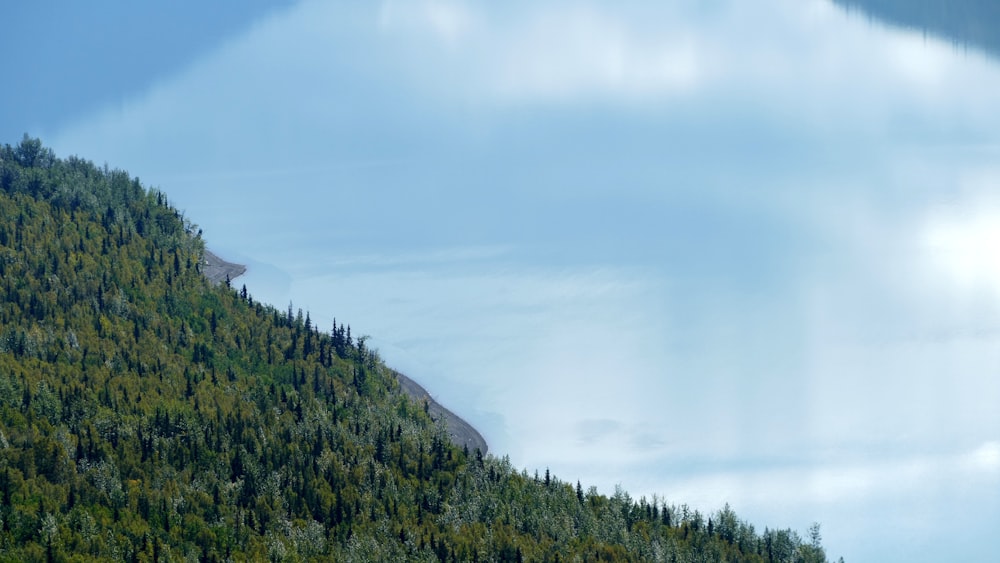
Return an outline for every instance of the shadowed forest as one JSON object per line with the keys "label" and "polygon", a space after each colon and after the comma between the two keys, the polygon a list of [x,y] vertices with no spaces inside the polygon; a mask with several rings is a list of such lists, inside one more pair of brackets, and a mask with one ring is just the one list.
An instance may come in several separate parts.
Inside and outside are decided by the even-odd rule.
{"label": "shadowed forest", "polygon": [[833,0],[838,4],[850,10],[857,9],[894,25],[918,30],[945,38],[959,45],[979,49],[995,57],[1000,56],[1000,3],[986,0]]}

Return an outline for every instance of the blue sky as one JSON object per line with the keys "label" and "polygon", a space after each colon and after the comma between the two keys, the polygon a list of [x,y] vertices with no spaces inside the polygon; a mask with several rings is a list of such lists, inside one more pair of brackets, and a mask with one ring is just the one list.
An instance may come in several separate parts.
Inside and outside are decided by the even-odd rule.
{"label": "blue sky", "polygon": [[[912,32],[882,27],[823,0],[701,3],[594,2],[496,3],[455,0],[387,0],[373,3],[303,2],[206,15],[202,39],[171,52],[182,18],[102,11],[138,36],[168,38],[143,56],[150,67],[131,67],[83,33],[69,67],[84,59],[100,70],[51,114],[25,101],[32,88],[72,91],[73,84],[17,66],[30,86],[14,91],[0,106],[35,108],[6,114],[0,124],[27,128],[63,155],[76,154],[123,168],[160,187],[203,228],[212,247],[251,266],[244,281],[257,299],[305,307],[322,325],[336,318],[371,336],[383,355],[483,431],[495,452],[532,471],[536,468],[610,492],[619,482],[636,496],[656,494],[712,511],[726,502],[761,526],[805,528],[820,520],[831,555],[857,560],[981,558],[1000,514],[1000,379],[1000,270],[991,258],[999,232],[997,113],[1000,72],[994,60]],[[61,51],[48,45],[44,59],[59,68]]]}
{"label": "blue sky", "polygon": [[0,49],[11,54],[4,65],[17,87],[5,89],[0,108],[0,133],[7,143],[17,139],[24,133],[50,130],[86,113],[120,103],[149,89],[163,76],[180,70],[227,36],[244,31],[254,21],[274,11],[292,5],[292,0],[248,0],[235,3],[202,3],[189,0],[178,0],[167,3],[136,3],[119,0],[97,0],[85,3],[45,0],[37,2],[14,3],[4,7],[5,30],[0,36]]}

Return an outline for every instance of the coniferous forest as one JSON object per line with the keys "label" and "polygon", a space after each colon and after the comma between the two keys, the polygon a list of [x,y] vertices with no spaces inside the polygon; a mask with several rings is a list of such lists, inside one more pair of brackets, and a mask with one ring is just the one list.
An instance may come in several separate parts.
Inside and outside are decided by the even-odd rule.
{"label": "coniferous forest", "polygon": [[756,528],[725,507],[709,515],[659,499],[634,499],[620,489],[608,497],[580,483],[516,469],[508,459],[453,447],[441,425],[401,391],[392,371],[343,325],[316,327],[307,312],[260,303],[243,287],[210,283],[202,273],[206,248],[197,227],[170,205],[164,192],[148,189],[127,173],[73,157],[59,159],[37,139],[26,138],[0,149],[0,561],[754,561],[825,561],[817,526],[805,540],[791,530]]}
{"label": "coniferous forest", "polygon": [[834,2],[848,9],[860,9],[869,14],[894,25],[920,30],[925,33],[932,33],[964,47],[972,47],[980,49],[992,56],[1000,56],[1000,27],[996,26],[1000,18],[1000,4],[992,0],[834,0]]}

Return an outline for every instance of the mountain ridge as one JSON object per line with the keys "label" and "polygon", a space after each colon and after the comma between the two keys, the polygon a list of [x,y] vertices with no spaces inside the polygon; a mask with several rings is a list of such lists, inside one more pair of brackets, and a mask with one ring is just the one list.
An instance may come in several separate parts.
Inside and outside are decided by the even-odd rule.
{"label": "mountain ridge", "polygon": [[994,58],[1000,57],[1000,27],[996,26],[1000,19],[1000,4],[986,0],[831,0],[846,11],[859,10],[888,24],[903,28],[919,30],[943,38],[963,47],[972,47]]}

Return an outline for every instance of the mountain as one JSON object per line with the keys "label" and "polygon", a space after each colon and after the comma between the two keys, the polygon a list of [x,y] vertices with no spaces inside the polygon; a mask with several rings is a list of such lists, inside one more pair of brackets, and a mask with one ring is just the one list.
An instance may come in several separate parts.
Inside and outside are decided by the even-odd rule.
{"label": "mountain", "polygon": [[958,45],[979,49],[994,57],[1000,57],[1000,3],[992,0],[832,0],[848,10],[858,9],[874,17],[896,26],[920,30],[946,39]]}
{"label": "mountain", "polygon": [[824,561],[817,526],[807,543],[791,530],[757,530],[727,507],[708,515],[655,498],[636,500],[620,489],[609,497],[546,474],[532,477],[503,458],[451,444],[444,422],[431,419],[429,404],[414,401],[402,389],[394,372],[343,323],[321,331],[302,310],[281,310],[255,300],[246,288],[211,282],[205,274],[206,252],[199,228],[170,205],[164,193],[144,188],[136,177],[73,157],[62,159],[27,135],[18,145],[0,147],[0,461],[0,560],[5,561],[259,561]]}

